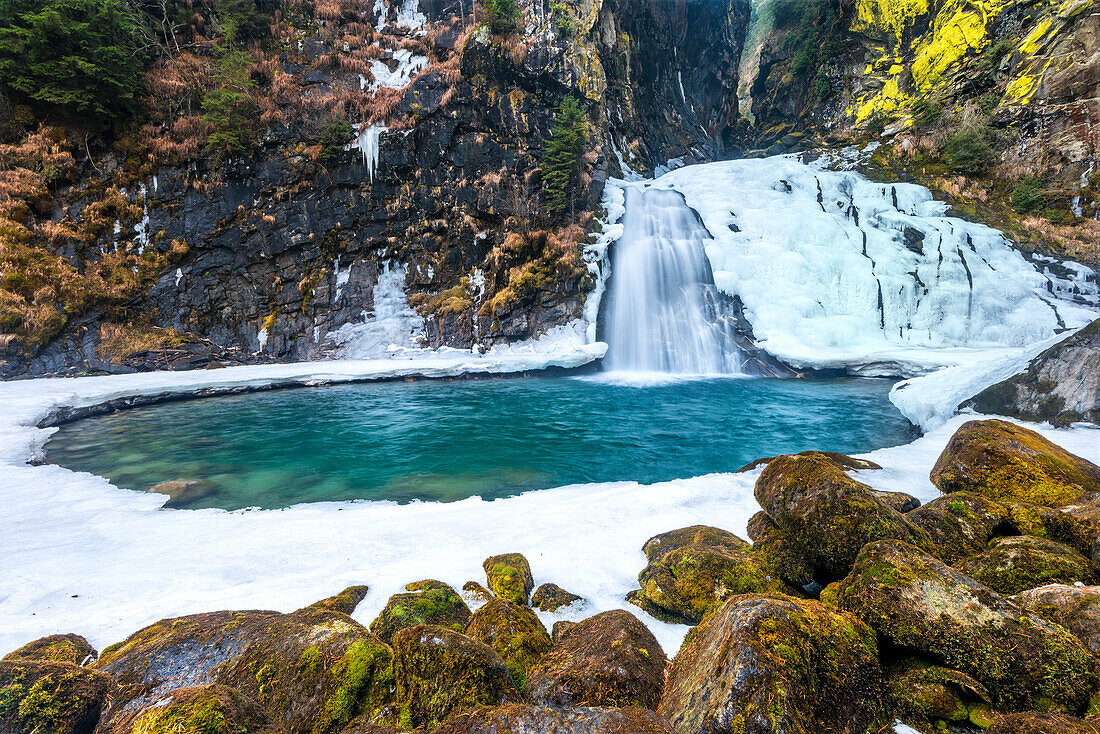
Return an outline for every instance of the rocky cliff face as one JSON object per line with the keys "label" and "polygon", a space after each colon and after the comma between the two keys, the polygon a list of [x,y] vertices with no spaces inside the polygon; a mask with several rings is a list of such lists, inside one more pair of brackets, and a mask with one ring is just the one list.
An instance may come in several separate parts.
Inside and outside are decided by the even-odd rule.
{"label": "rocky cliff face", "polygon": [[[353,99],[351,119],[362,123],[344,151],[329,143],[322,154],[324,115],[303,113],[264,127],[256,150],[226,159],[179,155],[162,166],[123,156],[119,149],[80,162],[81,183],[56,192],[53,203],[31,220],[79,221],[95,195],[119,185],[121,215],[89,243],[62,248],[80,266],[110,252],[170,252],[147,291],[140,289],[123,307],[65,314],[64,329],[40,343],[18,332],[3,343],[7,376],[79,369],[148,367],[169,347],[200,344],[208,359],[302,360],[337,354],[364,356],[363,349],[415,345],[414,328],[426,346],[468,347],[533,337],[578,316],[592,279],[580,254],[608,173],[621,174],[620,162],[648,172],[672,158],[707,160],[722,153],[736,120],[737,63],[748,17],[748,0],[693,0],[677,3],[594,0],[526,4],[518,29],[502,33],[470,16],[471,3],[454,0],[414,0],[371,4],[345,1],[357,6],[333,17],[281,18],[277,43],[251,71],[272,89],[274,116],[300,99]],[[545,152],[558,107],[569,95],[580,101],[588,134],[579,196],[566,212],[550,212],[540,194]],[[112,341],[101,338],[101,325],[117,320],[126,334]],[[170,139],[176,129],[169,119],[145,133]]]}

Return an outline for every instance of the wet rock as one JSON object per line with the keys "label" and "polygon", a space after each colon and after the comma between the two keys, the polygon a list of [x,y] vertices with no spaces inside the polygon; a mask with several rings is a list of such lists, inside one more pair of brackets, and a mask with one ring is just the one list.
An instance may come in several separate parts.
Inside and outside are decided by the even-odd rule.
{"label": "wet rock", "polygon": [[480,706],[495,706],[519,701],[521,697],[515,686],[511,673],[502,658],[489,646],[463,634],[439,626],[418,626],[401,630],[393,638],[394,668],[402,725],[407,727],[436,726],[452,714]]}
{"label": "wet rock", "polygon": [[364,585],[350,586],[332,597],[317,602],[299,611],[307,612],[322,611],[329,611],[351,615],[369,591],[369,587]]}
{"label": "wet rock", "polygon": [[930,722],[942,721],[957,723],[970,722],[972,707],[979,713],[984,712],[990,702],[988,692],[979,682],[959,671],[935,665],[916,659],[906,659],[896,664],[886,671],[886,693],[890,711],[895,711],[907,720],[918,719]]}
{"label": "wet rock", "polygon": [[630,613],[618,609],[596,615],[572,626],[530,672],[527,684],[528,699],[534,704],[553,707],[596,706],[626,707],[633,706],[655,709],[660,698],[667,659],[661,647],[649,629]]}
{"label": "wet rock", "polygon": [[528,560],[520,553],[510,553],[487,558],[482,565],[487,578],[489,588],[495,596],[519,604],[527,605],[534,584]]}
{"label": "wet rock", "polygon": [[551,635],[553,643],[556,644],[560,642],[568,632],[576,626],[577,622],[569,620],[560,620],[555,622],[551,631]]}
{"label": "wet rock", "polygon": [[537,588],[531,598],[531,605],[545,612],[555,612],[560,608],[584,600],[579,596],[571,593],[552,583],[546,583]]}
{"label": "wet rock", "polygon": [[1049,507],[1061,507],[1081,500],[1086,493],[1100,492],[1100,468],[1084,459],[1068,452],[1033,431],[1002,420],[969,421],[958,429],[937,461],[930,475],[932,482],[944,492],[970,491],[997,500],[1012,500],[1032,503]]}
{"label": "wet rock", "polygon": [[1007,530],[1010,523],[1010,512],[1004,505],[982,496],[968,492],[957,492],[934,500],[908,514],[908,519],[928,532],[943,559],[953,563],[969,556],[981,553],[998,529]]}
{"label": "wet rock", "polygon": [[345,614],[312,606],[291,614],[263,611],[216,612],[162,620],[103,650],[96,667],[114,677],[121,688],[104,723],[158,701],[172,690],[216,684],[231,687],[260,704],[275,725],[292,734],[336,731],[360,715],[380,713],[392,703],[391,649]]}
{"label": "wet rock", "polygon": [[464,631],[471,617],[470,609],[459,595],[449,586],[441,582],[428,580],[409,584],[404,588],[408,592],[392,596],[378,617],[370,625],[371,632],[384,642],[390,643],[394,634],[401,629],[422,625],[436,625],[460,632]]}
{"label": "wet rock", "polygon": [[775,592],[797,594],[795,590],[779,579],[775,571],[769,568],[765,559],[743,540],[723,530],[704,526],[693,526],[652,537],[643,547],[650,564],[639,574],[640,590],[629,593],[627,599],[652,615],[664,621],[698,623],[707,611],[728,596],[743,593]]}
{"label": "wet rock", "polygon": [[163,507],[173,509],[185,508],[211,494],[214,490],[213,484],[206,480],[184,479],[177,479],[150,486],[145,491],[149,493],[168,495],[169,499],[164,503]]}
{"label": "wet rock", "polygon": [[1083,586],[1050,585],[1021,592],[1015,599],[1017,604],[1041,617],[1064,627],[1079,638],[1096,656],[1100,659],[1100,586]]}
{"label": "wet rock", "polygon": [[896,511],[903,514],[908,513],[920,507],[922,503],[916,497],[907,493],[871,489],[871,494]]}
{"label": "wet rock", "polygon": [[478,582],[472,581],[467,581],[462,588],[464,598],[470,601],[480,603],[484,603],[493,599],[492,593]]}
{"label": "wet rock", "polygon": [[466,630],[467,635],[491,647],[500,655],[507,665],[519,690],[525,690],[528,671],[552,646],[551,637],[534,612],[528,607],[516,604],[503,599],[494,599],[476,611],[473,615]]}
{"label": "wet rock", "polygon": [[1100,725],[1095,721],[1088,721],[1073,717],[1055,713],[1026,712],[1004,715],[995,717],[991,726],[986,730],[988,734],[1100,734]]}
{"label": "wet rock", "polygon": [[117,717],[104,734],[174,734],[194,732],[204,734],[278,734],[279,730],[273,726],[262,707],[233,688],[219,685],[210,685],[170,691],[161,699],[124,716]]}
{"label": "wet rock", "polygon": [[872,630],[856,618],[810,600],[768,598],[749,595],[730,598],[691,631],[672,664],[658,712],[679,732],[706,732],[716,734],[771,734],[775,732],[853,732],[870,730],[878,712],[881,678],[876,640]]}
{"label": "wet rock", "polygon": [[1040,704],[1075,712],[1084,708],[1098,683],[1097,662],[1082,643],[1064,629],[1030,613],[1004,597],[913,546],[898,542],[880,541],[863,547],[849,577],[823,591],[821,599],[859,616],[891,645],[906,648],[930,661],[963,672],[983,684],[998,707],[1013,710]]}
{"label": "wet rock", "polygon": [[860,548],[873,541],[887,539],[901,540],[934,551],[934,545],[928,533],[874,495],[871,488],[851,478],[830,460],[811,454],[797,456],[781,456],[771,462],[758,479],[755,489],[755,497],[789,543],[813,564],[817,581],[827,581],[843,577],[848,572]]}
{"label": "wet rock", "polygon": [[31,642],[4,656],[3,661],[19,659],[71,663],[79,666],[89,659],[94,660],[97,656],[97,652],[84,637],[74,634],[57,634],[47,636]]}
{"label": "wet rock", "polygon": [[[808,451],[794,454],[794,456],[813,456],[827,460],[831,462],[843,471],[860,470],[880,470],[882,466],[873,461],[851,457],[837,452]],[[738,469],[736,473],[748,472],[770,463],[778,457],[768,457],[755,460]]]}
{"label": "wet rock", "polygon": [[111,679],[102,673],[69,663],[7,658],[0,662],[0,730],[6,734],[91,734],[114,688]]}
{"label": "wet rock", "polygon": [[1090,561],[1073,549],[1061,543],[1030,536],[1013,536],[993,539],[988,550],[960,561],[954,566],[962,573],[982,583],[1001,594],[1011,595],[1049,583],[1070,583],[1082,581],[1091,577]]}
{"label": "wet rock", "polygon": [[653,712],[640,707],[618,708],[580,707],[565,710],[520,704],[512,704],[500,707],[475,709],[452,717],[441,727],[434,730],[431,734],[674,734],[669,725]]}

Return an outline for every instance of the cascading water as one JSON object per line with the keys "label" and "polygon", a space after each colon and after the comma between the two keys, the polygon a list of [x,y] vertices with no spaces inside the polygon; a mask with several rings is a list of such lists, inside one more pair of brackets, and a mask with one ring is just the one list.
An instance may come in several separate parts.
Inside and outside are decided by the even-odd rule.
{"label": "cascading water", "polygon": [[687,375],[740,375],[741,355],[733,339],[732,319],[722,313],[721,298],[715,286],[703,243],[712,238],[693,210],[687,206],[682,195],[674,190],[627,188],[623,234],[614,247],[606,330],[609,352],[604,364],[610,371],[663,373]]}

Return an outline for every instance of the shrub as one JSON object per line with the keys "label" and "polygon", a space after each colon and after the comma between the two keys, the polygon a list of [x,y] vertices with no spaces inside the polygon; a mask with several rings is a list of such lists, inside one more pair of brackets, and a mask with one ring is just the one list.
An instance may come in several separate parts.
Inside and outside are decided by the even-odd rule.
{"label": "shrub", "polygon": [[926,129],[931,128],[940,123],[943,117],[944,113],[941,103],[937,100],[931,99],[920,99],[913,104],[911,111],[913,119],[916,126],[921,129]]}
{"label": "shrub", "polygon": [[542,181],[546,200],[552,211],[561,212],[571,208],[574,203],[583,166],[587,136],[585,116],[574,97],[568,96],[563,100],[551,131],[551,138],[545,142],[546,155],[544,160]]}
{"label": "shrub", "polygon": [[1038,188],[1036,179],[1031,178],[1025,178],[1018,183],[1011,194],[1011,202],[1014,210],[1021,214],[1030,214],[1040,212],[1045,208],[1046,204]]}
{"label": "shrub", "polygon": [[986,118],[973,110],[968,110],[964,115],[963,121],[958,131],[945,142],[944,150],[947,163],[956,172],[968,175],[981,175],[995,162],[996,156],[992,141],[992,134]]}
{"label": "shrub", "polygon": [[494,33],[506,33],[515,29],[520,14],[520,10],[516,0],[483,0],[482,7],[488,17]]}
{"label": "shrub", "polygon": [[342,118],[333,117],[326,122],[322,130],[320,141],[322,150],[320,160],[327,165],[339,162],[348,143],[352,138],[354,133],[351,124]]}
{"label": "shrub", "polygon": [[254,128],[259,109],[251,94],[254,85],[248,72],[253,58],[245,51],[224,52],[218,57],[215,75],[217,86],[203,95],[201,104],[203,113],[202,120],[213,128],[207,140],[210,151],[219,157],[241,154],[250,149],[254,142]]}

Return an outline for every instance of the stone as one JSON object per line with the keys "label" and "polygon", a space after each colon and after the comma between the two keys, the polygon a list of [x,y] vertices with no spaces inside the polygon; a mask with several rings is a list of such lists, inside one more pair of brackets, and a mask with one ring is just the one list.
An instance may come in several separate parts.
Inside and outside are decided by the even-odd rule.
{"label": "stone", "polygon": [[163,508],[176,509],[185,508],[211,494],[214,490],[214,485],[207,480],[183,479],[177,479],[156,484],[146,488],[145,492],[168,495],[169,499],[164,503]]}
{"label": "stone", "polygon": [[175,734],[192,732],[206,734],[278,734],[262,707],[233,688],[214,684],[171,691],[161,699],[144,707],[116,717],[104,734]]}
{"label": "stone", "polygon": [[1100,467],[1063,449],[1035,432],[1003,420],[968,421],[957,430],[938,459],[930,474],[932,482],[945,493],[970,491],[998,501],[1011,500],[1032,503],[1048,507],[1060,507],[1080,501],[1088,493],[1100,492]]}
{"label": "stone", "polygon": [[660,698],[667,659],[663,650],[650,630],[629,612],[614,610],[596,615],[572,626],[530,672],[527,683],[527,700],[536,705],[558,707],[595,706],[656,708]]}
{"label": "stone", "polygon": [[747,534],[752,541],[754,551],[768,567],[774,569],[778,577],[795,587],[806,588],[815,583],[815,571],[813,563],[806,555],[801,546],[791,541],[775,523],[766,512],[759,511],[750,518],[747,528]]}
{"label": "stone", "polygon": [[520,704],[510,704],[504,706],[489,708],[479,708],[451,717],[446,724],[434,730],[431,734],[674,734],[674,730],[654,712],[638,707],[619,708],[583,707],[560,709]]}
{"label": "stone", "polygon": [[365,585],[359,585],[346,588],[338,594],[314,603],[300,611],[306,612],[317,611],[330,611],[348,615],[352,614],[369,591],[369,587]]}
{"label": "stone", "polygon": [[497,706],[518,701],[522,698],[503,659],[489,646],[465,635],[443,627],[423,625],[399,630],[393,638],[393,666],[400,709],[400,722],[403,727],[436,726],[453,714],[480,706]]}
{"label": "stone", "polygon": [[583,600],[583,598],[565,590],[553,583],[545,583],[537,588],[531,598],[531,604],[543,612],[554,612],[561,608]]}
{"label": "stone", "polygon": [[460,596],[450,586],[437,581],[423,581],[406,585],[406,592],[392,596],[380,614],[370,625],[371,632],[384,642],[390,643],[394,634],[401,629],[427,624],[441,626],[460,632],[464,631],[471,617],[471,611]]}
{"label": "stone", "polygon": [[877,721],[882,679],[875,633],[859,619],[811,600],[744,595],[731,597],[692,630],[672,663],[658,713],[667,719],[677,732],[707,732],[711,734],[771,734],[775,732],[850,732],[876,730],[870,726]]}
{"label": "stone", "polygon": [[534,584],[528,560],[520,553],[510,553],[487,558],[482,565],[487,578],[489,588],[495,596],[519,604],[527,605],[531,593],[534,588]]}
{"label": "stone", "polygon": [[486,603],[494,598],[491,592],[479,583],[474,581],[468,581],[462,587],[463,593],[463,597],[469,601],[477,603]]}
{"label": "stone", "polygon": [[968,492],[957,492],[938,498],[910,512],[906,518],[928,532],[943,559],[952,563],[985,550],[989,541],[998,530],[1007,530],[1012,521],[1010,511],[1003,505],[980,495]]}
{"label": "stone", "polygon": [[556,644],[561,641],[568,632],[577,625],[577,622],[570,620],[559,620],[554,623],[551,632],[551,637],[554,644]]}
{"label": "stone", "polygon": [[1039,704],[1072,712],[1084,709],[1099,681],[1096,661],[1083,643],[1064,629],[1022,609],[1010,600],[915,547],[896,541],[880,541],[864,546],[848,578],[822,591],[822,600],[850,612],[869,624],[887,644],[907,649],[929,661],[964,673],[984,685],[996,706],[1005,710],[1023,709]]}
{"label": "stone", "polygon": [[92,734],[115,687],[110,677],[100,672],[65,662],[5,658],[0,664],[0,732],[7,734]]}
{"label": "stone", "polygon": [[[811,451],[794,454],[794,456],[806,456],[811,455],[828,460],[843,471],[862,470],[880,470],[882,466],[873,461],[856,458],[835,452]],[[754,470],[768,464],[778,457],[768,457],[755,460],[737,470],[736,473],[742,473]]]}
{"label": "stone", "polygon": [[467,635],[489,646],[497,652],[506,663],[519,690],[525,690],[528,671],[552,646],[551,637],[532,609],[503,599],[494,599],[477,610],[473,615],[466,630]]}
{"label": "stone", "polygon": [[929,722],[943,721],[957,723],[965,723],[971,721],[971,708],[982,710],[991,702],[987,691],[979,682],[959,671],[939,666],[914,658],[910,658],[898,662],[885,672],[886,692],[890,710],[897,712],[906,720],[919,719]]}
{"label": "stone", "polygon": [[1047,585],[1042,587],[1024,591],[1017,595],[1015,600],[1018,605],[1051,622],[1061,625],[1079,638],[1094,655],[1100,658],[1100,586]]}
{"label": "stone", "polygon": [[955,564],[957,570],[1003,595],[1015,595],[1022,591],[1051,583],[1070,583],[1083,581],[1092,577],[1090,561],[1074,549],[1057,542],[1031,536],[1013,536],[994,539],[986,551],[967,558]]}
{"label": "stone", "polygon": [[996,716],[987,730],[987,734],[1100,734],[1100,725],[1095,721],[1090,721],[1055,713],[1025,712]]}
{"label": "stone", "polygon": [[4,656],[2,660],[11,660],[20,659],[70,663],[80,665],[97,657],[97,652],[84,637],[74,634],[57,634],[47,636],[31,642]]}

